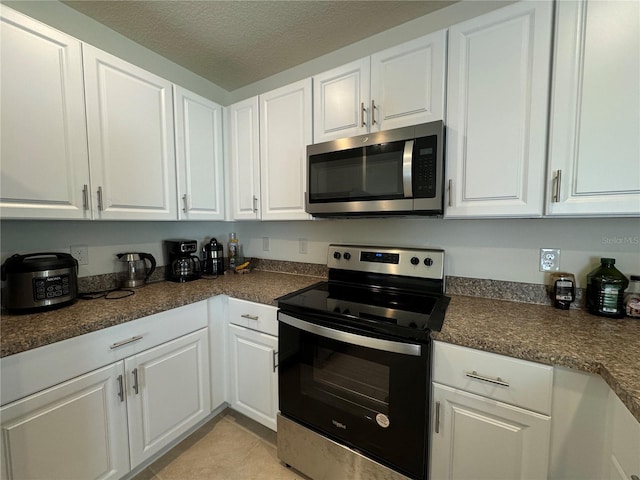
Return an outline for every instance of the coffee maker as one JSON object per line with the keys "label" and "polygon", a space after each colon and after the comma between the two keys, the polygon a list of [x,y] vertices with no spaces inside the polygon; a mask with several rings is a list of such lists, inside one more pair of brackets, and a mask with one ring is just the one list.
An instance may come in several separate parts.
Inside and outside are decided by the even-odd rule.
{"label": "coffee maker", "polygon": [[203,274],[205,277],[214,278],[224,273],[224,246],[222,243],[218,242],[216,238],[211,238],[211,240],[203,246],[202,259],[203,257]]}
{"label": "coffee maker", "polygon": [[196,240],[176,239],[172,240],[164,240],[165,251],[168,262],[166,268],[166,276],[167,280],[177,282],[185,282],[195,280],[200,278],[202,273],[201,262],[197,255],[198,248]]}

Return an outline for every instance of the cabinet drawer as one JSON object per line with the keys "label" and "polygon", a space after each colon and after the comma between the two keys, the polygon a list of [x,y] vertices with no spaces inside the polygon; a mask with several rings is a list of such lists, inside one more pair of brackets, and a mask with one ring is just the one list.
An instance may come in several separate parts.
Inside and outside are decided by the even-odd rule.
{"label": "cabinet drawer", "polygon": [[440,342],[434,342],[433,371],[433,381],[510,404],[545,414],[550,414],[553,378],[553,367],[500,355]]}
{"label": "cabinet drawer", "polygon": [[278,336],[277,319],[277,308],[272,306],[231,298],[229,300],[229,323],[245,327],[275,336]]}
{"label": "cabinet drawer", "polygon": [[206,300],[141,318],[121,324],[6,357],[2,358],[1,381],[1,405],[5,404],[85,373],[199,329],[206,327],[208,322]]}

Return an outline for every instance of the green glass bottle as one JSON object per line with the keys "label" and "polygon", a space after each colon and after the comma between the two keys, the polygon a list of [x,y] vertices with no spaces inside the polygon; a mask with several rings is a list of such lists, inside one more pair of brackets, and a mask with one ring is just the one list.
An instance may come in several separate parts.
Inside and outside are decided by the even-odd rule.
{"label": "green glass bottle", "polygon": [[615,259],[611,258],[601,258],[601,265],[587,275],[587,307],[589,312],[596,315],[614,318],[620,318],[624,316],[624,291],[630,282],[615,266]]}

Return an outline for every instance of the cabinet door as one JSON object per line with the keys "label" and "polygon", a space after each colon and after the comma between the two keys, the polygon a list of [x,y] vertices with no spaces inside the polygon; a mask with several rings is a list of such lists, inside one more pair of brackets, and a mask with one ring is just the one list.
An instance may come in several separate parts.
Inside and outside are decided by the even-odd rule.
{"label": "cabinet door", "polygon": [[376,131],[396,128],[443,119],[444,113],[446,30],[442,30],[429,35],[378,53],[371,56],[371,101],[370,107],[371,130]]}
{"label": "cabinet door", "polygon": [[132,468],[134,468],[202,420],[210,413],[210,386],[208,337],[206,328],[143,352],[125,360],[125,367],[127,382],[129,432]]}
{"label": "cabinet door", "polygon": [[91,217],[87,196],[89,181],[89,172],[82,72],[81,45],[79,41],[1,5],[0,43],[2,63],[0,71],[1,150],[2,166],[0,173],[0,212],[3,218],[37,218],[82,219]]}
{"label": "cabinet door", "polygon": [[637,480],[640,476],[640,424],[633,416],[613,391],[609,391],[607,419],[608,425],[608,446],[605,461],[605,466],[609,480]]}
{"label": "cabinet door", "polygon": [[118,362],[12,403],[0,409],[2,432],[0,439],[2,447],[3,478],[20,480],[53,478],[64,479],[119,479],[129,472],[129,463],[126,421],[126,406],[122,384],[123,362]]}
{"label": "cabinet door", "polygon": [[189,220],[224,220],[224,199],[222,129],[222,106],[186,90],[182,87],[174,86],[177,178],[179,204],[178,209],[178,218]]}
{"label": "cabinet door", "polygon": [[449,217],[483,216],[492,217],[536,217],[542,215],[543,207],[547,136],[547,112],[551,37],[552,3],[547,1],[535,2],[520,2],[451,27],[449,33],[449,59],[447,103],[447,158],[446,169],[449,182],[449,197],[445,215]]}
{"label": "cabinet door", "polygon": [[550,417],[525,410],[483,397],[434,383],[432,403],[434,412],[432,416],[431,479],[436,480],[489,479],[493,480],[534,479],[547,479],[548,467],[550,428]]}
{"label": "cabinet door", "polygon": [[232,408],[275,431],[278,408],[277,375],[277,338],[272,336],[230,324],[229,329],[230,373],[230,392]]}
{"label": "cabinet door", "polygon": [[367,133],[369,129],[370,75],[370,59],[367,57],[362,59],[317,75],[313,77],[313,142],[317,143]]}
{"label": "cabinet door", "polygon": [[305,212],[306,170],[306,147],[312,141],[311,115],[312,104],[311,95],[311,78],[275,90],[260,96],[260,170],[262,205],[261,220],[306,220],[312,218]]}
{"label": "cabinet door", "polygon": [[557,21],[550,138],[547,215],[640,215],[640,3],[585,0],[580,2],[557,2]]}
{"label": "cabinet door", "polygon": [[172,86],[169,82],[98,49],[85,45],[83,49],[89,142],[89,153],[94,203],[94,217],[101,219],[177,220],[177,209],[173,120]]}
{"label": "cabinet door", "polygon": [[229,168],[231,187],[231,215],[233,220],[241,220],[245,219],[254,220],[259,218],[260,183],[259,114],[258,97],[252,98],[239,102],[228,107]]}

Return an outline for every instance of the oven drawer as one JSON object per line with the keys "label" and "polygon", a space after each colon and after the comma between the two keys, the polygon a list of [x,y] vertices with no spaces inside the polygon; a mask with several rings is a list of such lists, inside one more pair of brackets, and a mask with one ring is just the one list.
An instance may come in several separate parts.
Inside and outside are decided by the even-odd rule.
{"label": "oven drawer", "polygon": [[551,404],[553,377],[553,367],[441,342],[434,342],[433,367],[432,381],[530,410],[549,415],[551,411]]}
{"label": "oven drawer", "polygon": [[272,335],[278,337],[277,308],[272,306],[262,304],[233,298],[229,298],[228,315],[229,313],[229,322],[233,324]]}

